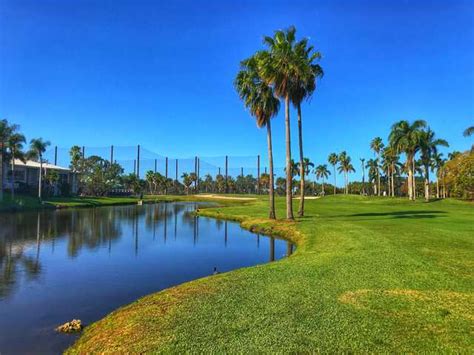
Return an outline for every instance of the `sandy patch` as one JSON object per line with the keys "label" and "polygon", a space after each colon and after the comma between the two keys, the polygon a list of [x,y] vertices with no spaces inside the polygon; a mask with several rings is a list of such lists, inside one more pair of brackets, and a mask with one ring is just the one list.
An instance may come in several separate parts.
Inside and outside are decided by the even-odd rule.
{"label": "sandy patch", "polygon": [[200,195],[195,195],[196,197],[200,197],[217,199],[236,200],[256,200],[256,198],[250,197],[240,197],[228,196],[209,194],[198,194]]}

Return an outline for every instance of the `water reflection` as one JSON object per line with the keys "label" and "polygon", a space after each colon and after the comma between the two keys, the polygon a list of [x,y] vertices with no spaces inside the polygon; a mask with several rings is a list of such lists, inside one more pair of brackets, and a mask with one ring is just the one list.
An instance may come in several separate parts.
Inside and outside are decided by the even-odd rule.
{"label": "water reflection", "polygon": [[221,272],[275,260],[292,253],[293,246],[281,240],[253,234],[240,228],[239,224],[195,216],[194,211],[201,204],[189,203],[163,203],[163,204],[33,212],[10,214],[0,214],[0,353],[32,352],[58,352],[73,341],[74,337],[57,337],[52,331],[54,326],[73,317],[80,318],[87,323],[98,319],[119,306],[152,292],[200,277],[211,275],[215,266]]}

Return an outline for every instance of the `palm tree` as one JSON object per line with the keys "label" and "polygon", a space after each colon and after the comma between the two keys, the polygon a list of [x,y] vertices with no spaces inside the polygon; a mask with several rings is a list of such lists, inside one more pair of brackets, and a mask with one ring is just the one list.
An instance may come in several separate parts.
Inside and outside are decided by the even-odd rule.
{"label": "palm tree", "polygon": [[11,173],[12,179],[11,190],[12,200],[14,197],[14,187],[15,165],[15,159],[19,159],[24,161],[24,155],[22,151],[23,149],[23,145],[26,141],[24,135],[17,133],[12,133],[8,138],[7,145],[10,151],[11,167]]}
{"label": "palm tree", "polygon": [[328,157],[328,162],[333,166],[334,178],[334,196],[336,193],[336,186],[337,182],[336,177],[336,165],[338,164],[339,158],[337,154],[335,153],[331,153]]}
{"label": "palm tree", "polygon": [[408,196],[410,200],[415,200],[415,182],[414,173],[415,155],[420,147],[420,130],[426,127],[426,122],[422,120],[416,120],[411,123],[405,120],[401,120],[393,125],[389,136],[390,144],[399,153],[405,153],[406,157],[406,166],[408,174]]}
{"label": "palm tree", "polygon": [[296,30],[293,26],[285,30],[276,30],[273,37],[268,36],[264,37],[264,43],[268,48],[269,52],[263,52],[261,67],[262,76],[266,82],[273,86],[275,95],[283,99],[285,103],[285,127],[286,149],[286,217],[290,220],[294,219],[292,207],[292,198],[291,153],[290,114],[290,101],[293,96],[295,89],[295,79],[301,76],[300,69],[295,51],[295,47],[302,46],[301,42],[296,43]]}
{"label": "palm tree", "polygon": [[351,158],[349,157],[345,151],[344,151],[339,154],[339,165],[338,170],[341,174],[342,171],[344,175],[345,185],[345,194],[348,194],[348,174],[351,172],[355,172],[355,170],[351,162]]}
{"label": "palm tree", "polygon": [[398,171],[399,163],[399,156],[396,151],[392,146],[387,146],[389,147],[384,148],[381,155],[383,160],[382,161],[382,165],[383,169],[387,172],[388,195],[393,197],[395,196],[394,177],[395,173]]}
{"label": "palm tree", "polygon": [[474,134],[474,126],[469,126],[471,127],[466,128],[463,133],[464,137],[469,137]]}
{"label": "palm tree", "polygon": [[304,195],[305,185],[304,162],[303,147],[302,124],[302,118],[301,103],[306,99],[310,99],[316,88],[316,79],[323,76],[323,71],[320,65],[315,63],[321,58],[321,54],[317,51],[314,52],[312,46],[308,46],[308,39],[303,39],[294,46],[295,62],[297,69],[292,79],[294,81],[290,99],[297,110],[298,122],[299,153],[300,157],[299,167],[300,171],[300,198],[298,216],[304,216]]}
{"label": "palm tree", "polygon": [[376,180],[377,176],[378,164],[377,159],[370,159],[367,161],[366,168],[369,169],[368,173],[369,177],[369,181],[371,181],[373,185],[373,189],[374,195],[377,195],[377,185]]}
{"label": "palm tree", "polygon": [[4,174],[5,148],[7,144],[9,138],[12,133],[18,129],[18,125],[10,125],[6,119],[2,119],[0,122],[0,201],[4,200],[3,199],[3,194],[4,186],[3,188],[4,178],[3,176]]}
{"label": "palm tree", "polygon": [[430,186],[429,171],[432,164],[432,160],[434,155],[438,154],[438,146],[450,147],[447,141],[443,139],[436,138],[434,132],[429,128],[426,130],[421,131],[420,136],[421,164],[422,163],[424,171],[424,182],[425,200],[429,202],[430,196]]}
{"label": "palm tree", "polygon": [[326,194],[325,193],[324,185],[325,181],[325,177],[327,179],[330,174],[331,174],[329,170],[327,169],[327,165],[325,164],[321,164],[323,165],[319,165],[315,168],[314,172],[316,176],[316,179],[322,179],[322,195]]}
{"label": "palm tree", "polygon": [[443,154],[441,153],[436,153],[432,155],[431,164],[431,170],[433,173],[436,169],[436,196],[439,200],[440,196],[440,189],[439,182],[441,175],[441,170],[445,162],[443,158]]}
{"label": "palm tree", "polygon": [[42,196],[42,186],[43,164],[43,155],[50,143],[49,141],[44,141],[40,138],[36,139],[32,139],[30,142],[30,150],[28,156],[36,160],[40,163],[39,176],[38,193],[38,197],[41,202]]}
{"label": "palm tree", "polygon": [[[377,137],[372,140],[370,144],[370,148],[373,150],[377,157],[377,162],[380,162],[380,155],[384,146],[383,141],[382,143],[382,138],[378,137]],[[381,193],[380,173],[379,166],[377,169],[377,176],[378,192],[379,197]]]}
{"label": "palm tree", "polygon": [[274,176],[271,122],[272,117],[276,116],[279,110],[280,102],[274,95],[273,89],[260,77],[258,69],[259,63],[262,59],[263,54],[257,55],[246,60],[241,63],[241,69],[237,75],[235,82],[235,86],[238,92],[240,97],[244,102],[245,106],[249,109],[251,115],[255,117],[258,128],[266,126],[267,130],[267,141],[269,165],[269,219],[276,219],[274,196]]}

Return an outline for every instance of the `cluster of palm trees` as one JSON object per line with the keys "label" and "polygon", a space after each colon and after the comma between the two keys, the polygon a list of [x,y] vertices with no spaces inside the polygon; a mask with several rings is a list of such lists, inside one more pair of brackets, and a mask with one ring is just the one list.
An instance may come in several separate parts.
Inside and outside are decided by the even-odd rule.
{"label": "cluster of palm trees", "polygon": [[349,174],[355,171],[352,161],[351,157],[348,155],[346,151],[342,151],[340,154],[334,153],[330,153],[328,157],[328,163],[333,166],[334,180],[334,194],[336,194],[336,184],[337,186],[336,169],[340,173],[342,173],[344,177],[344,193],[347,194],[349,193]]}
{"label": "cluster of palm trees", "polygon": [[266,36],[263,41],[266,48],[241,62],[239,71],[235,80],[235,86],[238,93],[251,115],[255,117],[258,127],[267,127],[267,137],[270,181],[269,196],[270,203],[269,218],[276,219],[274,200],[273,154],[271,128],[271,119],[277,115],[280,107],[280,99],[284,102],[285,109],[286,183],[286,219],[294,220],[292,204],[292,183],[290,113],[290,104],[293,104],[297,111],[298,123],[298,135],[301,185],[300,192],[301,196],[298,213],[299,217],[304,215],[304,193],[305,179],[302,130],[302,102],[311,97],[316,88],[316,79],[323,76],[323,71],[318,62],[321,57],[320,53],[311,46],[306,38],[297,41],[295,27],[291,27],[285,30],[277,30],[272,37]]}
{"label": "cluster of palm trees", "polygon": [[[373,184],[374,195],[382,195],[381,178],[382,171],[386,177],[388,196],[395,196],[395,177],[405,173],[407,177],[406,185],[408,198],[415,201],[416,195],[416,183],[415,176],[416,172],[421,171],[423,175],[424,183],[424,193],[426,201],[430,199],[430,171],[440,171],[442,160],[442,154],[437,151],[439,146],[449,147],[447,140],[437,138],[433,130],[422,120],[416,120],[412,122],[402,120],[392,125],[388,140],[387,146],[380,137],[376,137],[371,141],[370,146],[375,155],[375,159],[369,159],[365,167],[369,169],[369,179]],[[404,154],[406,159],[404,163],[400,163],[400,154]],[[438,183],[437,194],[439,198],[439,184]]]}
{"label": "cluster of palm trees", "polygon": [[31,160],[37,161],[40,165],[40,169],[38,185],[38,197],[41,201],[42,195],[43,165],[43,155],[50,143],[40,138],[36,139],[31,139],[29,150],[25,153],[24,148],[26,141],[25,136],[19,132],[20,127],[15,124],[10,124],[5,118],[0,121],[0,201],[3,201],[4,179],[4,162],[10,163],[12,180],[11,189],[12,200],[14,196],[15,158],[22,161]]}

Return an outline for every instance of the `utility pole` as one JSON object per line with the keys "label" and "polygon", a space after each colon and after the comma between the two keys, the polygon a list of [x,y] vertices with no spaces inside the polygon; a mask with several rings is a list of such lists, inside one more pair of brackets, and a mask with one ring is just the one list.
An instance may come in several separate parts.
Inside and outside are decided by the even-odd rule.
{"label": "utility pole", "polygon": [[140,145],[138,145],[137,148],[137,172],[136,174],[138,179],[140,179]]}

